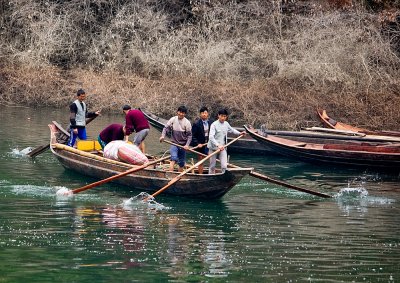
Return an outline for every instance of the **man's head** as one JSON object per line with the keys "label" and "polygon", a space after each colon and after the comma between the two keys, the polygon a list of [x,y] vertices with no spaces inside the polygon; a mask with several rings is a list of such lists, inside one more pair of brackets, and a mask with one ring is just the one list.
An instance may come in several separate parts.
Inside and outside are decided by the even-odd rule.
{"label": "man's head", "polygon": [[84,90],[83,89],[79,89],[77,92],[77,97],[79,101],[81,101],[85,100],[86,96],[86,94]]}
{"label": "man's head", "polygon": [[183,119],[185,116],[187,112],[187,110],[186,106],[182,106],[184,105],[180,106],[179,105],[177,112],[178,119]]}
{"label": "man's head", "polygon": [[199,111],[200,115],[200,118],[203,120],[207,120],[209,116],[208,108],[206,106],[202,106],[204,107],[201,107]]}
{"label": "man's head", "polygon": [[223,108],[222,110],[221,108],[218,112],[218,119],[221,123],[227,120],[228,116],[228,112],[227,109]]}
{"label": "man's head", "polygon": [[129,112],[130,109],[131,111],[131,106],[129,105],[124,105],[122,108],[123,111],[125,115]]}

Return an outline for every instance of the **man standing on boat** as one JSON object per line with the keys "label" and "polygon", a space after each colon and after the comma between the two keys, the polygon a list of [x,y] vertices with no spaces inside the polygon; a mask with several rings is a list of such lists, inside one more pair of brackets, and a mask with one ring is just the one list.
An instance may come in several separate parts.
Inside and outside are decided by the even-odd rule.
{"label": "man standing on boat", "polygon": [[177,111],[177,115],[171,118],[164,127],[160,139],[160,143],[164,140],[167,132],[171,132],[171,141],[184,147],[184,149],[173,145],[171,145],[170,150],[171,157],[170,162],[170,171],[174,171],[174,166],[177,162],[179,166],[179,171],[182,172],[184,168],[185,164],[186,156],[186,150],[188,149],[192,139],[192,129],[190,121],[185,117],[188,109],[184,106],[180,106]]}
{"label": "man standing on boat", "polygon": [[228,132],[238,136],[240,135],[244,135],[247,133],[244,131],[241,133],[235,129],[231,127],[229,123],[226,121],[228,117],[228,112],[225,108],[218,111],[218,120],[212,123],[210,128],[209,139],[207,146],[209,150],[209,154],[211,154],[217,150],[221,150],[219,154],[215,155],[210,158],[209,174],[215,174],[216,160],[218,155],[220,161],[222,174],[226,170],[228,162],[227,157],[227,151],[225,150],[225,146],[227,139]]}
{"label": "man standing on boat", "polygon": [[125,114],[125,141],[127,142],[130,135],[135,131],[136,133],[133,139],[133,143],[140,148],[143,153],[145,152],[145,148],[144,141],[148,134],[150,129],[150,126],[142,111],[138,109],[131,109],[130,105],[123,106],[123,111]]}
{"label": "man standing on boat", "polygon": [[82,89],[77,90],[77,98],[70,106],[70,138],[68,142],[68,146],[74,147],[77,138],[83,140],[87,140],[86,127],[86,118],[92,118],[100,115],[100,111],[92,112],[87,112],[87,107],[84,101],[86,98],[86,92]]}
{"label": "man standing on boat", "polygon": [[[200,153],[206,155],[208,154],[207,141],[208,143],[209,131],[210,127],[213,121],[209,119],[209,113],[207,107],[204,106],[199,109],[200,117],[195,120],[193,124],[192,131],[192,141],[190,145],[193,147],[200,146],[195,150]],[[198,167],[199,174],[202,174],[204,169],[203,164]],[[202,160],[204,157],[199,154],[198,157],[198,161]]]}
{"label": "man standing on boat", "polygon": [[105,128],[101,131],[98,137],[98,141],[101,146],[103,150],[106,145],[112,141],[117,140],[124,140],[125,134],[125,129],[123,125],[121,124],[111,124]]}

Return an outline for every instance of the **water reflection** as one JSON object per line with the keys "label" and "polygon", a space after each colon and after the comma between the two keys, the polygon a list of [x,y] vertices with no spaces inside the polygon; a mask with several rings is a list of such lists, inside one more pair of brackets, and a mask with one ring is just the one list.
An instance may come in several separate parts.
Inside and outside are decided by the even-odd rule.
{"label": "water reflection", "polygon": [[[112,264],[115,268],[126,269],[150,264],[156,258],[157,263],[164,272],[168,273],[172,278],[185,278],[193,272],[201,273],[209,277],[225,277],[232,266],[232,262],[229,258],[229,253],[225,247],[225,239],[230,237],[223,229],[213,228],[220,226],[219,222],[201,221],[192,218],[182,211],[176,211],[172,214],[165,211],[128,209],[123,205],[116,205],[92,208],[80,205],[73,210],[73,222],[74,248],[80,250],[87,250],[93,253],[111,253],[116,255],[111,262],[78,262],[78,267],[83,267]],[[227,228],[226,214],[219,221],[223,222],[223,227]]]}

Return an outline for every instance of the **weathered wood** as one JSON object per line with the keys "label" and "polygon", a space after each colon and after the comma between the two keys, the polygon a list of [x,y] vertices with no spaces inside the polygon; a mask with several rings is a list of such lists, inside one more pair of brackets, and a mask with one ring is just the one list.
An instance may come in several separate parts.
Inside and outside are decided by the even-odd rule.
{"label": "weathered wood", "polygon": [[398,170],[400,167],[400,147],[392,146],[380,146],[383,144],[354,143],[342,144],[326,144],[308,143],[304,146],[301,147],[293,146],[293,141],[273,136],[263,136],[259,134],[253,129],[247,126],[245,126],[247,132],[262,144],[274,149],[277,153],[297,159],[312,162],[331,164],[359,166],[378,168],[383,168],[386,170]]}
{"label": "weathered wood", "polygon": [[316,127],[309,127],[311,128],[306,128],[307,131],[313,131],[322,132],[333,133],[341,135],[358,136],[365,137],[366,135],[367,134],[352,131],[350,130],[342,130],[326,128]]}
{"label": "weathered wood", "polygon": [[71,193],[76,194],[98,186],[106,183],[116,179],[138,171],[163,161],[170,158],[170,155],[169,155],[162,158],[158,159],[137,167],[135,168],[130,169],[124,172],[93,183],[87,185],[77,189],[74,189]]}
{"label": "weathered wood", "polygon": [[383,130],[379,131],[370,130],[362,128],[356,127],[340,122],[337,121],[333,119],[327,115],[326,110],[322,109],[317,109],[317,113],[322,122],[327,126],[333,129],[350,131],[367,134],[368,135],[390,136],[396,137],[400,137],[400,132],[396,131],[387,131]]}
{"label": "weathered wood", "polygon": [[[46,151],[50,148],[50,144],[45,144],[47,145],[42,145],[37,147],[34,149],[29,153],[26,155],[28,156],[32,158],[33,158],[42,153]],[[56,121],[52,121],[53,125],[54,123],[66,137],[69,137],[70,135],[67,131],[60,126]],[[86,119],[86,124],[88,124],[96,118],[97,116],[94,117]],[[66,142],[69,140],[67,139],[64,141]]]}
{"label": "weathered wood", "polygon": [[37,147],[27,154],[27,156],[31,157],[32,158],[33,158],[38,155],[44,152],[49,149],[50,145],[51,144],[44,144],[46,145],[42,145],[38,147]]}

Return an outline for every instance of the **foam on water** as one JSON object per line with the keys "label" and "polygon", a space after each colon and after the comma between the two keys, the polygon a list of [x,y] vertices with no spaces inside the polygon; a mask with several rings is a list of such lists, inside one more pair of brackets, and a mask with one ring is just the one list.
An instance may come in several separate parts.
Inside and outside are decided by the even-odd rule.
{"label": "foam on water", "polygon": [[333,196],[337,203],[339,207],[346,215],[350,215],[354,213],[363,215],[367,212],[370,207],[378,206],[380,207],[390,205],[396,201],[389,198],[383,197],[371,196],[365,188],[361,187],[351,188],[352,187],[347,187],[340,190],[337,194]]}
{"label": "foam on water", "polygon": [[[49,186],[27,185],[11,185],[11,190],[14,194],[19,195],[37,196],[42,197],[53,197],[56,192],[57,197],[60,196],[69,197],[68,193],[64,195],[63,192],[67,192],[70,191],[68,188],[60,186],[54,186],[56,187]],[[61,192],[60,194],[58,193]]]}
{"label": "foam on water", "polygon": [[360,187],[354,188],[347,187],[342,189],[337,193],[333,197],[337,199],[342,198],[364,198],[368,196],[368,191],[364,188]]}
{"label": "foam on water", "polygon": [[18,157],[16,158],[23,157],[28,157],[27,154],[28,154],[34,149],[31,147],[27,147],[27,148],[20,150],[16,148],[12,149],[11,150],[10,155],[13,157]]}
{"label": "foam on water", "polygon": [[0,180],[0,185],[9,184],[10,184],[10,181],[6,180]]}
{"label": "foam on water", "polygon": [[57,190],[56,194],[57,198],[67,198],[65,199],[72,197],[73,197],[73,192],[67,188],[65,187],[61,187]]}
{"label": "foam on water", "polygon": [[11,191],[16,194],[19,195],[25,195],[44,196],[49,196],[54,194],[54,187],[45,186],[31,185],[12,185],[11,187]]}
{"label": "foam on water", "polygon": [[146,208],[153,210],[159,211],[169,209],[169,208],[155,201],[154,197],[153,197],[147,193],[143,192],[141,192],[141,193],[127,200],[124,200],[122,205],[124,209],[131,210],[136,210]]}

